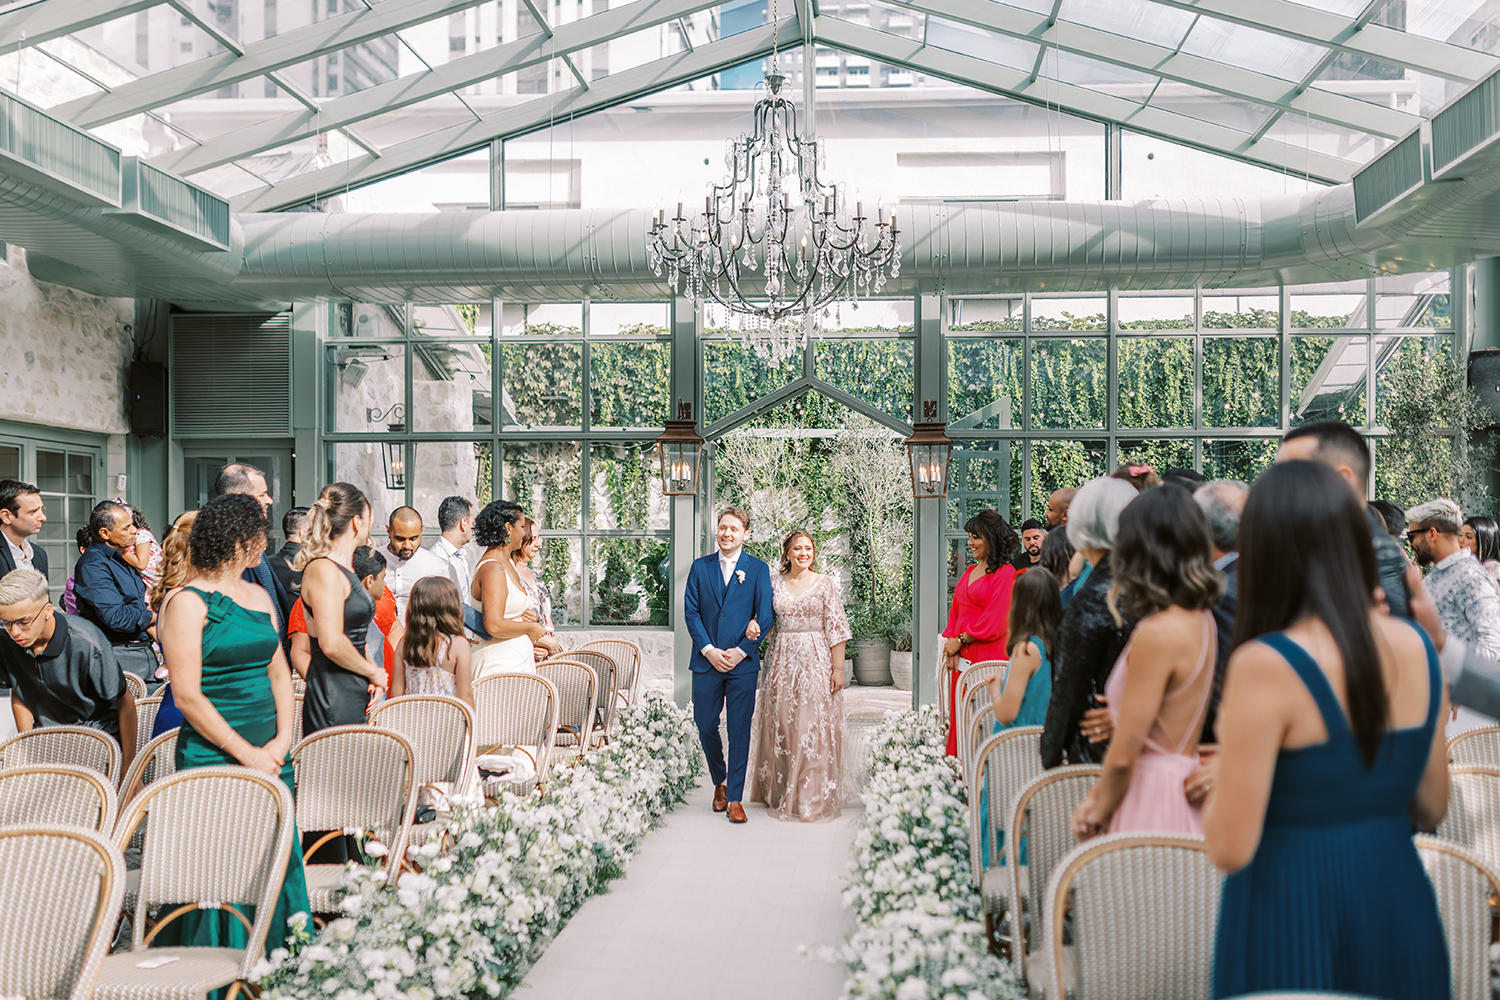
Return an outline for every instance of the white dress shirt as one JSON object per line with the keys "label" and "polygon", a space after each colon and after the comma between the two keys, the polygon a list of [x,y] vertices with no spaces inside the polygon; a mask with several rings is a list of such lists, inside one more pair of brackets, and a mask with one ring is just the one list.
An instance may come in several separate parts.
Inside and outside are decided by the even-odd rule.
{"label": "white dress shirt", "polygon": [[16,546],[4,532],[0,532],[5,537],[5,541],[9,548],[14,565],[16,569],[34,569],[33,558],[33,548],[29,540],[23,539],[21,546]]}
{"label": "white dress shirt", "polygon": [[470,569],[461,549],[457,548],[446,537],[440,537],[428,550],[447,566],[447,574],[458,587],[461,601],[465,606],[472,606]]}
{"label": "white dress shirt", "polygon": [[396,618],[405,627],[407,609],[412,589],[418,580],[432,576],[448,577],[448,565],[429,550],[418,548],[410,559],[402,560],[386,547],[385,553],[387,560],[387,586],[392,590],[396,603]]}

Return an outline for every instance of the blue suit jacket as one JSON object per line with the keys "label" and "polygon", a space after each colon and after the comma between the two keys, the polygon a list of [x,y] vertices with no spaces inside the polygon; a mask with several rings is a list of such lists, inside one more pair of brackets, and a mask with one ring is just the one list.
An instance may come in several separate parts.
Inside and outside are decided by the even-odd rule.
{"label": "blue suit jacket", "polygon": [[[724,586],[717,551],[694,561],[688,579],[685,596],[685,621],[694,645],[690,666],[691,672],[702,673],[714,670],[701,651],[707,644],[723,650],[739,648],[747,655],[731,672],[756,672],[760,669],[759,648],[761,640],[746,640],[745,631],[752,617],[759,622],[762,640],[771,629],[774,619],[771,579],[768,564],[742,551],[737,564],[737,573]],[[738,579],[738,572],[744,572],[744,583]]]}

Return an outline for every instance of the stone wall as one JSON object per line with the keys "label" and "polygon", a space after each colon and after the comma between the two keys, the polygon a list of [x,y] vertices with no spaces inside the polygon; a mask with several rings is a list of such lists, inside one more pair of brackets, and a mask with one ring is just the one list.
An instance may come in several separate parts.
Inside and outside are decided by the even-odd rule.
{"label": "stone wall", "polygon": [[133,354],[134,299],[97,298],[62,286],[34,281],[26,268],[24,250],[10,246],[8,264],[0,263],[0,412],[0,418],[108,434],[123,434],[129,431],[126,397],[128,366]]}

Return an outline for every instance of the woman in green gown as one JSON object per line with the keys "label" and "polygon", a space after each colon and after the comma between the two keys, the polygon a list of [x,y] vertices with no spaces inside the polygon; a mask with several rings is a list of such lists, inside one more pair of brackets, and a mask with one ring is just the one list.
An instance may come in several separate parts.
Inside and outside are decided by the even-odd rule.
{"label": "woman in green gown", "polygon": [[[241,578],[242,571],[257,565],[266,546],[266,522],[258,501],[249,495],[229,494],[211,499],[198,513],[189,543],[195,575],[168,606],[158,630],[177,701],[184,717],[177,739],[176,770],[219,765],[246,766],[282,780],[295,795],[294,768],[287,755],[292,742],[294,702],[291,675],[275,629],[271,598],[262,588]],[[161,938],[175,937],[181,946],[244,947],[248,936],[243,925],[228,912],[201,910],[186,914],[164,929]],[[266,944],[267,951],[282,946],[292,933],[291,918],[308,912],[308,895],[298,841],[296,837]],[[246,917],[254,921],[253,907],[246,907]]]}

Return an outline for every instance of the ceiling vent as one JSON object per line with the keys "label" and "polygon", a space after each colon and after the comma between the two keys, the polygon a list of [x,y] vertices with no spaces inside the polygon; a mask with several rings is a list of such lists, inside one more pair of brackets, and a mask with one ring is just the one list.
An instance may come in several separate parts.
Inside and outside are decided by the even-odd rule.
{"label": "ceiling vent", "polygon": [[270,315],[176,314],[170,318],[172,430],[173,437],[291,436],[291,336],[290,313]]}

